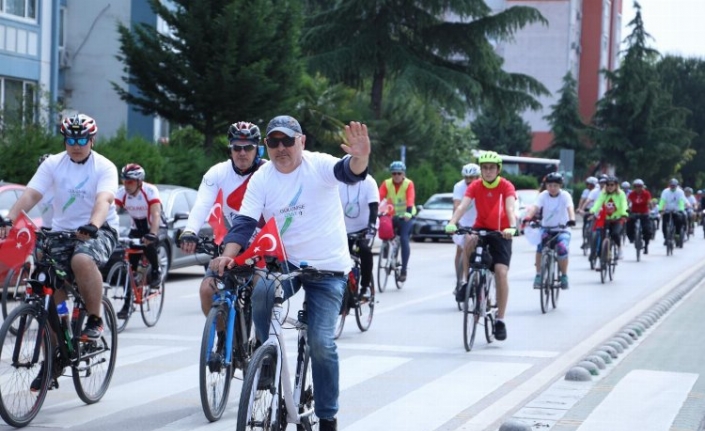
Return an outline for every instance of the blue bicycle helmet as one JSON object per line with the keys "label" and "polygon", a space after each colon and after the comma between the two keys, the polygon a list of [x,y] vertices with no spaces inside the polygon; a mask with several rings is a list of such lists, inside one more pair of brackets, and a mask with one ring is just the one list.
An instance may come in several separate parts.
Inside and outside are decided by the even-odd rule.
{"label": "blue bicycle helmet", "polygon": [[403,161],[395,161],[390,164],[389,169],[392,172],[404,172],[406,171],[406,167]]}

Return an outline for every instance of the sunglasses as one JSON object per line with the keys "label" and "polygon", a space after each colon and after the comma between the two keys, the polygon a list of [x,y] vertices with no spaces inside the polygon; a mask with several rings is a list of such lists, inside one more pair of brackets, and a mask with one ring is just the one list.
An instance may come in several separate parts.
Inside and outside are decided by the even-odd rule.
{"label": "sunglasses", "polygon": [[267,147],[273,149],[278,148],[280,143],[284,145],[284,147],[288,148],[292,147],[295,143],[296,137],[289,137],[275,138],[269,137],[265,139]]}
{"label": "sunglasses", "polygon": [[123,182],[123,184],[129,185],[136,184],[137,182],[137,180],[129,179],[124,179]]}
{"label": "sunglasses", "polygon": [[401,172],[392,172],[391,174],[395,176],[398,175],[402,175],[405,173]]}
{"label": "sunglasses", "polygon": [[80,146],[85,146],[89,142],[90,138],[86,137],[82,138],[65,138],[65,144],[70,145],[68,146],[73,146],[77,144]]}
{"label": "sunglasses", "polygon": [[614,183],[607,183],[606,186],[615,186],[618,184]]}
{"label": "sunglasses", "polygon": [[254,144],[239,145],[231,144],[230,147],[232,151],[234,151],[239,152],[244,151],[248,152],[254,150],[257,146]]}

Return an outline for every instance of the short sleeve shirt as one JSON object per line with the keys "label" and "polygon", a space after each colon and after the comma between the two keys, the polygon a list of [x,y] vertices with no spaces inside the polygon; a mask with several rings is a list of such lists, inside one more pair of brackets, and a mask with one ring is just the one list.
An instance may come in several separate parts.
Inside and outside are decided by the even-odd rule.
{"label": "short sleeve shirt", "polygon": [[[458,223],[460,226],[467,227],[471,227],[474,225],[477,213],[474,200],[472,200],[467,210],[459,220]],[[463,180],[461,180],[454,185],[453,194],[453,200],[462,200],[469,185]]]}
{"label": "short sleeve shirt", "polygon": [[559,194],[553,198],[548,191],[541,192],[537,198],[535,205],[542,210],[542,214],[541,225],[544,227],[557,227],[561,225],[566,225],[569,220],[568,208],[573,207],[572,199],[569,193],[562,189]]}
{"label": "short sleeve shirt", "polygon": [[483,180],[474,181],[466,190],[465,196],[475,200],[475,205],[477,209],[477,217],[473,227],[477,229],[499,230],[503,230],[511,227],[509,223],[509,218],[505,208],[506,198],[510,196],[516,197],[516,193],[513,184],[504,178],[500,178],[499,183],[494,187],[490,188],[486,187]]}
{"label": "short sleeve shirt", "polygon": [[370,174],[364,180],[350,185],[343,183],[339,183],[339,191],[341,204],[343,209],[345,226],[348,233],[357,232],[367,228],[369,223],[370,210],[369,203],[380,203],[379,192],[376,181]]}
{"label": "short sleeve shirt", "polygon": [[152,205],[161,203],[158,188],[151,184],[143,182],[142,187],[134,196],[128,194],[122,185],[117,193],[115,202],[117,206],[124,207],[132,220],[132,229],[136,228],[135,220],[146,220],[149,227],[149,218],[150,208]]}

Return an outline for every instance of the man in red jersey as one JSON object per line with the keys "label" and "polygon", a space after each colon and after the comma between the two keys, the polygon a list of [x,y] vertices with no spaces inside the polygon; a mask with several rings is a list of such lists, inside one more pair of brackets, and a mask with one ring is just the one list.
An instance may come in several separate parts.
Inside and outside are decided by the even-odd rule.
{"label": "man in red jersey", "polygon": [[[512,246],[512,238],[516,233],[516,222],[514,209],[516,198],[515,188],[509,181],[499,176],[501,171],[502,159],[496,152],[490,151],[480,155],[478,160],[481,170],[481,181],[476,181],[470,184],[466,190],[465,195],[446,227],[446,232],[452,233],[457,230],[456,224],[467,208],[474,199],[477,215],[473,228],[479,230],[502,231],[502,237],[488,236],[486,240],[493,263],[497,296],[498,311],[494,331],[495,338],[500,341],[506,339],[507,334],[504,318],[508,300],[508,271],[511,258]],[[465,256],[472,256],[477,242],[477,235],[470,235],[465,242]],[[466,289],[467,280],[463,280],[465,284],[460,289]],[[462,275],[467,278],[467,267]]]}
{"label": "man in red jersey", "polygon": [[633,180],[631,193],[627,197],[630,208],[630,216],[626,223],[627,235],[630,242],[634,242],[635,232],[635,220],[640,218],[644,242],[644,254],[648,254],[648,246],[652,235],[649,215],[650,211],[649,206],[652,197],[649,191],[645,189],[644,182],[640,179]]}

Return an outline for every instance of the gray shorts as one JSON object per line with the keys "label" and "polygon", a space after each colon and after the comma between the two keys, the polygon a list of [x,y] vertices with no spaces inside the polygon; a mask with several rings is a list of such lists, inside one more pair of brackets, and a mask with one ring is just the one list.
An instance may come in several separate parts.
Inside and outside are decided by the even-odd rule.
{"label": "gray shorts", "polygon": [[72,256],[76,254],[85,254],[90,256],[99,268],[106,264],[118,243],[117,234],[112,228],[104,227],[97,231],[97,238],[91,238],[86,241],[78,241],[72,240],[64,242],[57,242],[52,245],[52,256],[68,267]]}

